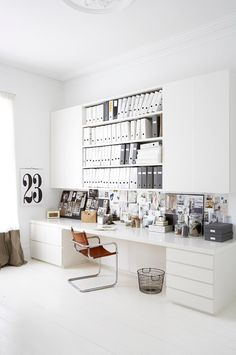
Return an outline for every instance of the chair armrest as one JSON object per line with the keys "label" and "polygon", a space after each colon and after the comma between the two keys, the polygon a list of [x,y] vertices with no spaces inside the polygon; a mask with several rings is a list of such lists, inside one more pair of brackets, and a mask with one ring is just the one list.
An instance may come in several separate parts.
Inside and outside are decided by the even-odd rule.
{"label": "chair armrest", "polygon": [[72,240],[71,242],[74,244],[74,247],[77,252],[84,250],[86,250],[90,247],[85,245]]}
{"label": "chair armrest", "polygon": [[[89,240],[90,239],[97,239],[100,245],[100,242],[101,244],[100,237],[98,236],[91,236],[86,238]],[[96,244],[96,246],[97,246],[97,245]]]}

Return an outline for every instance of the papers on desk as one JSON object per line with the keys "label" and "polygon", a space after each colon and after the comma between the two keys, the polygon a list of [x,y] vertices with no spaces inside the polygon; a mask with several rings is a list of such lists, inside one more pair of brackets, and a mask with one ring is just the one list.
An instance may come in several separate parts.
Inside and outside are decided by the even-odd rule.
{"label": "papers on desk", "polygon": [[102,226],[98,226],[94,229],[96,230],[105,231],[110,231],[110,230],[112,231],[116,229],[116,226],[108,225],[100,225]]}

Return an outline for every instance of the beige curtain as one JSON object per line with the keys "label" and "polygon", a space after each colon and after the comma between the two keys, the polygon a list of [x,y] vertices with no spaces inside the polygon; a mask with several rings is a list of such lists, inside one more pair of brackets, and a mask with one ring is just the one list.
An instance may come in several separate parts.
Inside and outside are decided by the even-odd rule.
{"label": "beige curtain", "polygon": [[25,263],[24,258],[24,256],[20,241],[20,234],[19,230],[14,230],[4,233],[0,233],[0,267],[7,265],[17,266],[21,266]]}

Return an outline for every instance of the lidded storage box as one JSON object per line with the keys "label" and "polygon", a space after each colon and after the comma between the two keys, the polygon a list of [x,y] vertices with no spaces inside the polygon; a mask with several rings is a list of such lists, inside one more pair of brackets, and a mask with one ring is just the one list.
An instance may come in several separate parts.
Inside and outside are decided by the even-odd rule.
{"label": "lidded storage box", "polygon": [[207,225],[205,225],[204,232],[205,240],[220,242],[223,242],[233,238],[233,225],[230,223],[211,223]]}

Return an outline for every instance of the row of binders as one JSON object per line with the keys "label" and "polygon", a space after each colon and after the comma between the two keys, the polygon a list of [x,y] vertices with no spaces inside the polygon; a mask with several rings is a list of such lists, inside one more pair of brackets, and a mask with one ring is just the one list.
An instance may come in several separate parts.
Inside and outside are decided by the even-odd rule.
{"label": "row of binders", "polygon": [[162,133],[162,119],[161,115],[154,115],[149,118],[144,118],[136,120],[130,121],[126,121],[119,123],[108,125],[96,127],[88,127],[84,128],[83,145],[85,146],[94,145],[111,144],[124,141],[142,140],[143,139],[160,137]]}
{"label": "row of binders", "polygon": [[162,166],[147,166],[149,167],[127,168],[113,168],[90,170],[84,170],[84,187],[104,188],[117,189],[135,189],[139,188],[144,189],[162,189]]}
{"label": "row of binders", "polygon": [[157,112],[162,109],[162,90],[157,90],[155,91],[131,96],[113,100],[107,101],[98,105],[86,108],[86,124],[90,124],[105,121],[111,121],[117,119],[121,119],[143,115]]}
{"label": "row of binders", "polygon": [[118,145],[98,147],[99,148],[88,148],[83,150],[83,167],[89,168],[92,167],[112,166],[137,164],[146,165],[150,164],[151,165],[162,164],[162,145],[158,142],[153,142],[151,143],[142,144],[136,143],[130,143]]}

